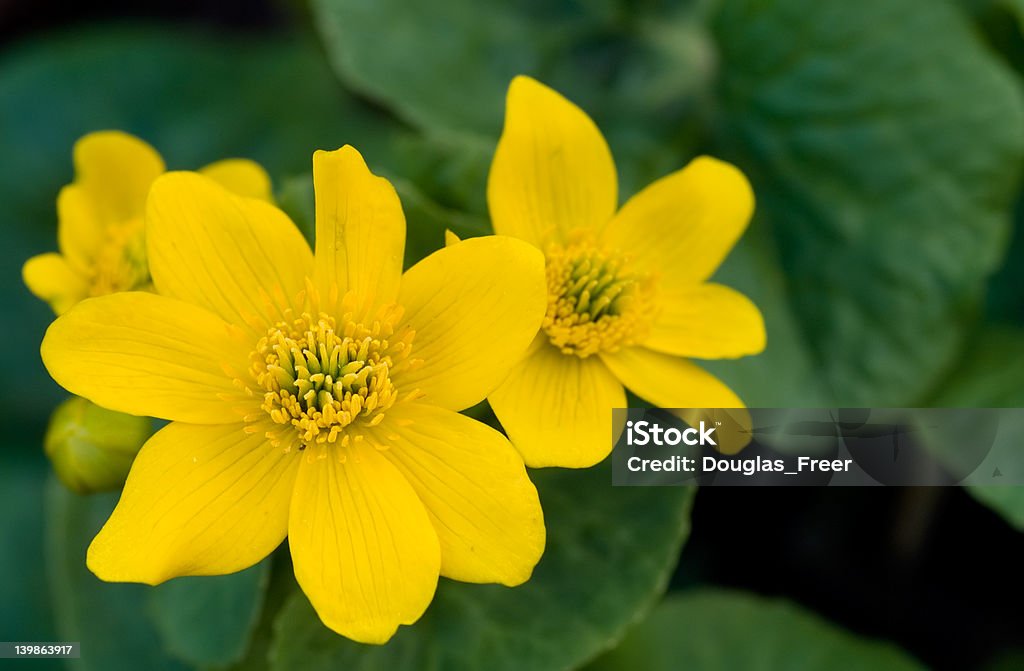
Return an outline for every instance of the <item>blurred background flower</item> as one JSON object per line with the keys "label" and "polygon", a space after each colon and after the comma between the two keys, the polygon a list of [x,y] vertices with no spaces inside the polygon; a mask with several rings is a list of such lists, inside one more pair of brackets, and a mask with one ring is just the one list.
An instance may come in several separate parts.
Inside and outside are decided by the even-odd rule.
{"label": "blurred background flower", "polygon": [[[757,357],[706,365],[750,406],[1024,406],[1024,210],[1019,204],[1024,143],[1023,45],[1020,4],[995,0],[866,0],[856,3],[779,0],[539,2],[313,0],[306,2],[41,2],[0,4],[0,202],[4,203],[0,307],[10,356],[0,372],[0,417],[6,438],[0,468],[0,569],[13,578],[0,583],[0,639],[83,641],[83,655],[74,668],[529,668],[579,668],[621,641],[623,646],[595,663],[602,668],[658,667],[657,652],[697,669],[745,668],[747,651],[768,668],[1022,668],[1024,494],[1018,489],[702,489],[611,489],[608,469],[534,471],[548,526],[549,546],[530,583],[514,589],[443,582],[424,620],[372,651],[326,631],[296,589],[285,552],[233,577],[176,579],[159,588],[101,584],[84,568],[84,549],[113,506],[116,495],[77,496],[51,478],[42,447],[49,412],[64,398],[38,362],[38,344],[53,312],[20,285],[21,263],[54,247],[56,193],[74,178],[68,152],[76,139],[93,130],[120,128],[159,148],[169,169],[196,167],[232,155],[265,165],[281,203],[309,236],[312,223],[311,152],[352,142],[397,185],[409,220],[406,265],[443,245],[445,228],[464,238],[488,232],[485,180],[500,130],[505,89],[516,74],[532,74],[591,113],[616,156],[620,194],[631,194],[703,153],[728,159],[751,178],[758,207],[746,236],[712,279],[749,295],[765,316],[769,348]],[[634,627],[667,589],[646,626]],[[493,423],[486,405],[467,412]],[[1006,458],[1024,476],[1024,455]]]}

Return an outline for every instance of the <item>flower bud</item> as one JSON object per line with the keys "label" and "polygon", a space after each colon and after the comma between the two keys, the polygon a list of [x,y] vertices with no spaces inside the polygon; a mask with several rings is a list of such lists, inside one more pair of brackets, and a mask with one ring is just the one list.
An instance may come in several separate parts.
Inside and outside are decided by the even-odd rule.
{"label": "flower bud", "polygon": [[75,493],[85,494],[116,489],[122,486],[137,452],[152,433],[152,421],[146,417],[138,417],[104,409],[83,398],[73,397],[58,406],[51,416],[44,441],[45,451],[61,481]]}

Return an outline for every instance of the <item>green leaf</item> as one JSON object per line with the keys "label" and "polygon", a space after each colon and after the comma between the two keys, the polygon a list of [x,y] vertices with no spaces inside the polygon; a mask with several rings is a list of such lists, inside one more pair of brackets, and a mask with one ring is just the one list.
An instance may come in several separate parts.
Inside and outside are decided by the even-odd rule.
{"label": "green leaf", "polygon": [[46,560],[59,640],[82,642],[81,659],[69,660],[70,667],[76,671],[111,671],[145,669],[149,671],[179,671],[188,668],[165,652],[157,631],[147,616],[147,597],[151,588],[142,585],[103,583],[86,568],[86,549],[109,515],[117,501],[118,494],[79,496],[70,492],[53,477],[46,486]]}
{"label": "green leaf", "polygon": [[958,0],[961,6],[979,26],[987,39],[1019,72],[1022,68],[1022,55],[1024,55],[1024,41],[1020,40],[1024,32],[1024,0]]}
{"label": "green leaf", "polygon": [[497,139],[475,137],[464,133],[430,133],[411,132],[397,138],[392,147],[393,154],[386,162],[388,176],[400,181],[415,184],[418,189],[442,206],[485,218],[487,214],[486,195],[487,178]]}
{"label": "green leaf", "polygon": [[[966,349],[966,355],[931,404],[941,407],[1024,408],[1024,329],[1007,327],[990,327],[974,338]],[[1006,415],[1000,423],[996,442],[979,469],[999,469],[1010,482],[1024,482],[1024,418],[1019,412]],[[1024,487],[1007,485],[1001,486],[969,487],[971,494],[1003,516],[1007,521],[1019,530],[1024,531]],[[937,440],[930,446],[946,458],[956,459],[957,455],[951,452],[961,445],[959,441]]]}
{"label": "green leaf", "polygon": [[616,3],[579,3],[567,1],[518,0],[508,3],[482,3],[471,0],[449,0],[420,4],[391,0],[315,0],[311,7],[334,70],[347,85],[384,104],[402,118],[431,133],[467,135],[494,144],[501,127],[506,89],[514,76],[527,73],[558,89],[593,115],[605,131],[618,159],[624,193],[632,192],[654,177],[681,166],[699,138],[699,127],[694,123],[714,68],[714,51],[697,11],[701,3],[689,2],[659,11],[636,11]]}
{"label": "green leaf", "polygon": [[702,361],[702,365],[729,385],[741,398],[748,407],[832,407],[834,403],[821,378],[805,335],[788,300],[786,281],[767,231],[761,222],[755,221],[715,275],[714,280],[736,289],[751,298],[764,315],[768,345],[762,354],[734,360]]}
{"label": "green leaf", "polygon": [[222,666],[240,660],[247,650],[262,608],[270,573],[269,559],[241,572],[222,576],[177,578],[154,588],[149,595],[150,612],[167,650],[185,661],[198,666]]}
{"label": "green leaf", "polygon": [[[314,0],[314,15],[335,70],[354,87],[393,108],[403,117],[423,128],[457,130],[493,136],[500,130],[505,90],[510,80],[518,74],[529,74],[590,99],[592,106],[617,105],[616,98],[665,108],[702,86],[711,72],[712,50],[692,13],[678,13],[671,22],[664,16],[602,8],[562,1],[519,0],[500,4],[453,0],[418,5],[392,0]],[[389,35],[388,48],[382,50],[379,35]]]}
{"label": "green leaf", "polygon": [[1014,14],[1018,24],[1018,30],[1024,32],[1024,0],[1002,0],[998,4]]}
{"label": "green leaf", "polygon": [[268,559],[270,566],[268,582],[265,591],[264,604],[258,621],[251,635],[252,642],[242,659],[224,669],[224,671],[269,671],[268,655],[272,639],[273,627],[279,613],[295,589],[295,580],[287,545],[283,543]]}
{"label": "green leaf", "polygon": [[315,245],[315,204],[312,177],[312,173],[306,173],[288,177],[283,181],[276,194],[277,204],[289,217],[296,225],[302,233],[311,247]]}
{"label": "green leaf", "polygon": [[955,360],[975,312],[984,281],[996,267],[1007,237],[1009,208],[1016,189],[1024,143],[1024,109],[1018,82],[980,41],[966,19],[949,2],[929,0],[865,0],[857,3],[745,0],[725,1],[714,27],[722,55],[722,145],[752,177],[763,218],[772,226],[789,281],[790,295],[821,371],[842,405],[911,405],[920,399]]}
{"label": "green leaf", "polygon": [[272,669],[318,671],[343,668],[349,671],[419,669],[564,669],[577,666],[614,644],[630,623],[646,610],[664,589],[689,529],[689,512],[694,490],[682,488],[612,488],[608,464],[583,471],[549,470],[531,472],[540,493],[548,531],[548,547],[530,582],[515,588],[490,585],[470,585],[443,580],[432,605],[419,623],[403,628],[386,646],[362,646],[336,635],[322,625],[302,593],[297,591],[278,619],[271,655]]}
{"label": "green leaf", "polygon": [[[485,6],[466,0],[422,4],[364,0],[320,0],[312,3],[317,24],[335,70],[350,85],[396,110],[404,118],[421,127],[454,129],[494,136],[500,128],[505,86],[516,74],[533,71],[547,51],[551,51],[557,34],[577,34],[572,17],[562,16],[559,3],[528,2]],[[536,26],[517,9],[531,5],[536,11]],[[380,35],[388,34],[388,48],[381,48]]]}
{"label": "green leaf", "polygon": [[0,275],[8,289],[0,299],[0,321],[19,326],[9,330],[7,345],[17,353],[0,372],[0,418],[43,420],[62,395],[58,387],[49,380],[36,353],[45,328],[53,316],[48,307],[24,290],[20,280],[21,264],[31,255],[56,249],[55,204],[58,190],[72,179],[71,151],[74,141],[87,132],[115,127],[141,136],[161,151],[171,169],[196,168],[223,157],[242,156],[262,162],[274,178],[310,169],[312,152],[318,148],[334,149],[349,141],[359,148],[372,164],[390,153],[391,133],[400,127],[342,92],[314,44],[270,36],[229,39],[191,32],[186,29],[122,28],[84,30],[54,38],[36,40],[6,52],[0,60],[0,187],[5,244],[0,252]]}
{"label": "green leaf", "polygon": [[684,668],[688,671],[730,671],[736,669],[757,669],[761,671],[876,671],[907,671],[923,669],[922,665],[892,645],[862,639],[789,602],[720,589],[705,589],[668,597],[655,608],[647,619],[632,629],[620,646],[589,667],[587,671],[666,671]]}
{"label": "green leaf", "polygon": [[1003,265],[991,279],[988,286],[986,317],[992,320],[1020,324],[1024,325],[1024,192],[1019,196],[1015,211],[1013,232]]}
{"label": "green leaf", "polygon": [[443,248],[445,244],[445,232],[449,230],[461,239],[491,234],[488,222],[481,218],[458,211],[446,209],[432,200],[412,183],[403,179],[393,177],[392,181],[401,199],[407,220],[407,233],[405,253],[405,267],[407,268],[434,251]]}

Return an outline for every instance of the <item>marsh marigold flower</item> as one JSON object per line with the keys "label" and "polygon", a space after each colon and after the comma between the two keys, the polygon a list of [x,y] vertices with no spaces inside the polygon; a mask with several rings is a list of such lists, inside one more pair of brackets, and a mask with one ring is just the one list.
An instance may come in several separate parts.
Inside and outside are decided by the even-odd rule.
{"label": "marsh marigold flower", "polygon": [[172,420],[144,445],[134,463],[118,505],[87,551],[87,566],[102,579],[156,584],[176,576],[222,574],[241,570],[266,557],[287,535],[297,580],[327,627],[361,642],[386,642],[399,625],[417,621],[433,597],[439,574],[462,581],[519,584],[528,579],[544,548],[545,532],[538,497],[518,453],[502,434],[457,412],[483,400],[526,349],[544,317],[543,255],[522,241],[507,237],[479,237],[439,250],[402,274],[405,222],[398,196],[387,181],[370,173],[358,152],[349,147],[313,155],[317,237],[315,255],[287,216],[266,202],[234,196],[211,180],[195,173],[170,173],[155,180],[146,205],[147,251],[156,293],[126,292],[83,301],[53,322],[42,344],[43,362],[65,388],[108,408]]}
{"label": "marsh marigold flower", "polygon": [[[100,131],[83,136],[73,147],[74,182],[61,190],[57,200],[59,253],[45,253],[29,259],[23,267],[23,279],[32,293],[49,304],[58,316],[84,298],[122,291],[149,289],[151,282],[146,256],[143,219],[146,197],[152,182],[166,170],[161,156],[143,140],[119,131]],[[270,179],[258,164],[244,159],[227,159],[209,165],[200,171],[240,195],[270,200]]]}
{"label": "marsh marigold flower", "polygon": [[750,299],[727,287],[707,281],[745,230],[753,210],[753,193],[744,175],[733,166],[709,157],[697,158],[686,167],[651,184],[618,209],[617,174],[607,143],[591,119],[578,107],[536,80],[521,76],[513,81],[508,92],[505,124],[489,176],[488,202],[495,233],[523,239],[545,252],[548,300],[542,327],[527,356],[489,399],[497,416],[529,466],[587,467],[603,459],[611,449],[611,409],[626,407],[624,386],[656,406],[671,408],[742,408],[742,402],[726,385],[688,359],[729,358],[758,353],[766,346],[762,316]]}

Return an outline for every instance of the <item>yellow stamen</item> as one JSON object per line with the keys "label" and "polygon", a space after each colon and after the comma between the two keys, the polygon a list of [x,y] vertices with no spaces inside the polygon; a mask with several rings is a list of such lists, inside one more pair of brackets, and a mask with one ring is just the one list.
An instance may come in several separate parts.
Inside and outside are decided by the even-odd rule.
{"label": "yellow stamen", "polygon": [[106,238],[95,260],[94,273],[90,287],[90,296],[99,296],[122,291],[141,289],[151,284],[146,251],[143,219],[137,218],[107,226]]}
{"label": "yellow stamen", "polygon": [[648,328],[653,278],[632,271],[626,258],[619,254],[600,249],[587,239],[563,247],[554,245],[547,250],[546,266],[548,294],[548,308],[542,325],[551,343],[565,353],[585,358],[601,351],[612,352],[622,346],[635,343]]}
{"label": "yellow stamen", "polygon": [[[349,428],[358,423],[376,427],[384,418],[384,413],[398,400],[398,392],[391,379],[395,367],[407,359],[415,332],[407,328],[396,333],[396,324],[402,315],[399,309],[389,307],[381,310],[366,324],[354,321],[350,312],[338,320],[323,312],[297,315],[288,310],[285,320],[273,325],[259,341],[251,356],[251,375],[264,393],[263,410],[275,423],[294,427],[294,436],[271,431],[267,436],[276,444],[287,443],[286,450],[297,442],[301,449],[307,445],[328,443],[346,446],[350,439]],[[356,432],[351,439],[358,440],[361,436]]]}

